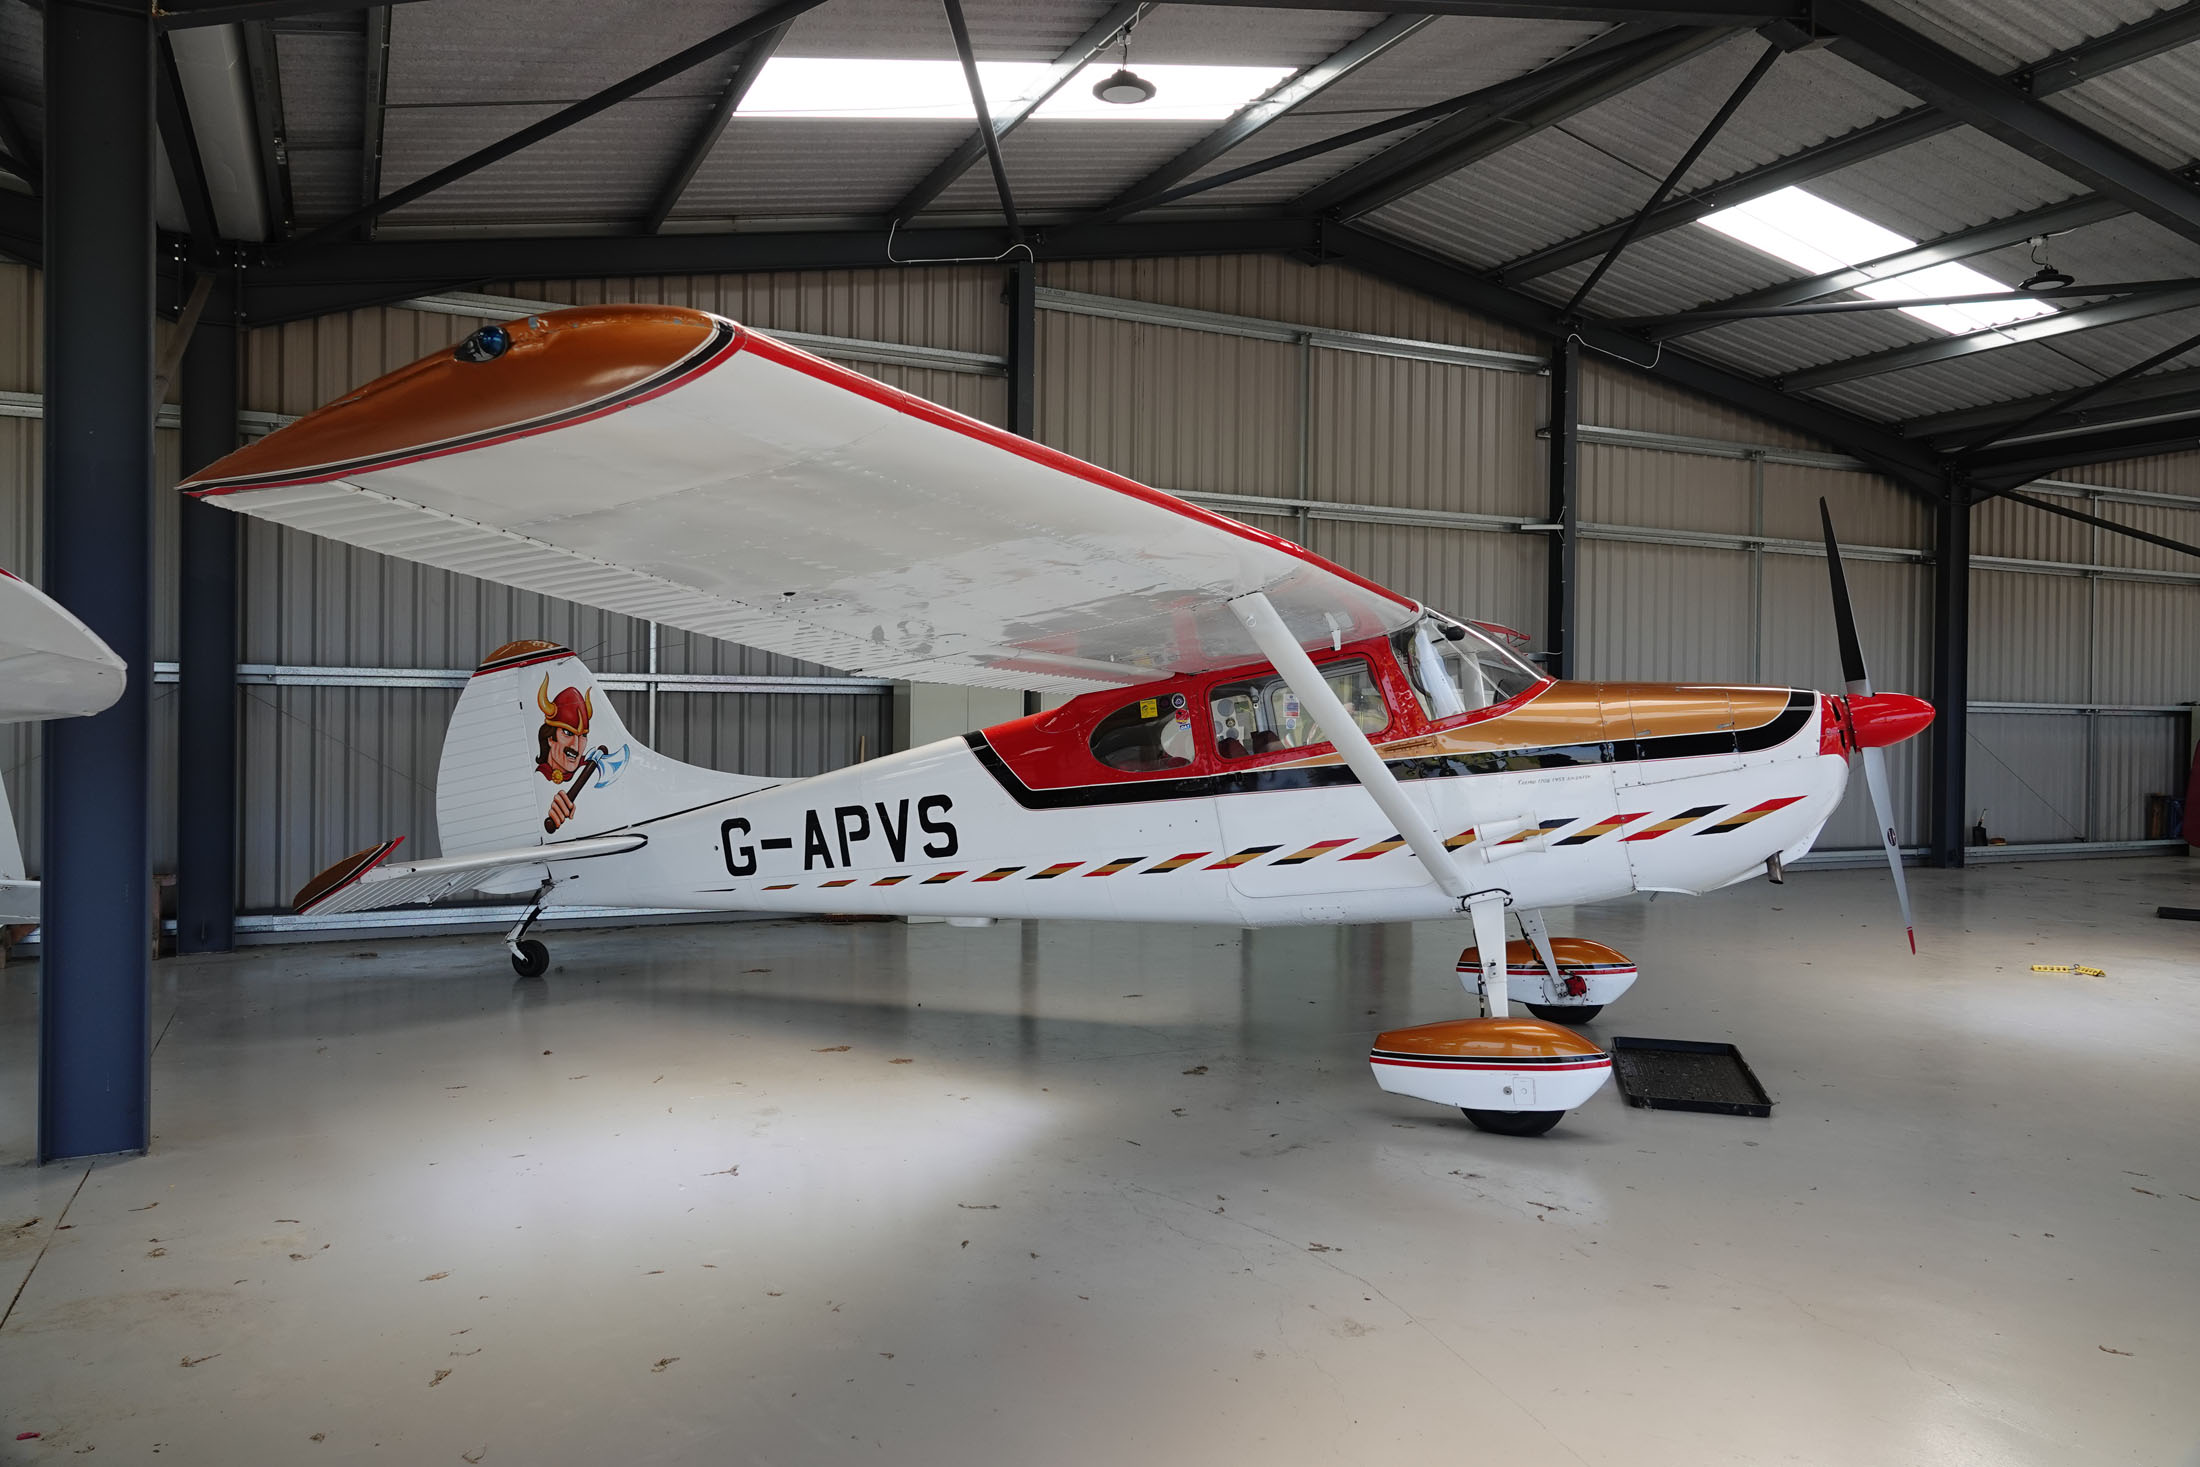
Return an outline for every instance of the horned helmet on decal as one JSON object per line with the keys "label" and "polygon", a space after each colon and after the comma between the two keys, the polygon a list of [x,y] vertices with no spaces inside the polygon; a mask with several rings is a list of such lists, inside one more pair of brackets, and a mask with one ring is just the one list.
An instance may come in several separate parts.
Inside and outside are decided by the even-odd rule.
{"label": "horned helmet on decal", "polygon": [[561,784],[570,779],[583,763],[586,744],[593,716],[593,692],[569,686],[551,698],[546,673],[537,694],[537,703],[544,719],[538,731],[538,752],[537,771],[553,784]]}

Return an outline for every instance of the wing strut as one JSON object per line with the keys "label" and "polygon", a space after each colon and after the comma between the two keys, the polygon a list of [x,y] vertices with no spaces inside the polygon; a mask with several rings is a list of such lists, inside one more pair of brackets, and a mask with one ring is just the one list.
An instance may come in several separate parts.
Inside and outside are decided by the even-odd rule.
{"label": "wing strut", "polygon": [[1263,593],[1256,592],[1229,600],[1228,605],[1334,747],[1437,884],[1450,897],[1464,899],[1471,891],[1428,821],[1412,804],[1394,776]]}

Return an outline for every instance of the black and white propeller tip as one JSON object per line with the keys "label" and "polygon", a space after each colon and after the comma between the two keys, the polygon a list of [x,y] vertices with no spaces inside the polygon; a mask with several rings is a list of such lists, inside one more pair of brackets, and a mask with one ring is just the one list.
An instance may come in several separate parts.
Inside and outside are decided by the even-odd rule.
{"label": "black and white propeller tip", "polygon": [[1925,700],[1903,694],[1874,694],[1861,648],[1837,540],[1826,499],[1821,498],[1820,508],[1846,696],[1841,700],[1854,746],[1860,755],[1882,847],[1888,859],[1912,954],[1916,952],[1914,926],[1892,808],[1885,748],[1921,733],[1934,718],[1934,708]]}

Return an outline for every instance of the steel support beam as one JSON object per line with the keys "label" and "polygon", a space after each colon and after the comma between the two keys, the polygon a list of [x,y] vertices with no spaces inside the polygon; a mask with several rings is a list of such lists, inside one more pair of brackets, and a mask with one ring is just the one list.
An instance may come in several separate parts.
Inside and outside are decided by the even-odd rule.
{"label": "steel support beam", "polygon": [[1816,26],[1835,35],[1832,51],[1954,118],[2000,140],[2091,189],[2121,200],[2131,209],[2190,239],[2200,240],[2200,192],[2191,183],[2109,139],[1858,0],[1816,0]]}
{"label": "steel support beam", "polygon": [[[237,894],[238,809],[237,578],[241,524],[235,514],[186,496],[180,504],[177,867],[177,950],[183,953],[230,951],[233,947]],[[181,463],[184,474],[195,472],[237,448],[240,377],[233,286],[218,282],[184,355],[181,382]]]}
{"label": "steel support beam", "polygon": [[1289,206],[1293,212],[1325,215],[1347,221],[1363,216],[1576,115],[1703,52],[1726,38],[1725,31],[1681,28],[1615,38],[1609,33],[1519,79],[1517,87],[1495,86],[1490,104],[1465,110],[1303,194]]}
{"label": "steel support beam", "polygon": [[45,304],[45,589],[101,636],[128,666],[128,687],[116,704],[96,717],[46,725],[38,1150],[41,1161],[145,1149],[149,1140],[148,980],[152,922],[149,837],[153,444],[155,22],[149,6],[134,13],[85,0],[47,0],[43,59],[48,103]]}
{"label": "steel support beam", "polygon": [[1213,6],[1405,13],[1414,12],[1443,16],[1618,23],[1635,21],[1702,26],[1753,27],[1775,21],[1807,23],[1812,10],[1807,0],[1605,0],[1465,0],[1173,0],[1177,3]]}
{"label": "steel support beam", "polygon": [[1430,23],[1432,16],[1402,13],[1383,20],[1334,53],[1280,83],[1266,95],[1243,108],[1209,134],[1117,195],[1101,212],[1110,215],[1128,213],[1188,179],[1328,87],[1345,78]]}
{"label": "steel support beam", "polygon": [[1862,264],[1721,299],[1646,326],[1643,334],[1656,341],[1673,339],[1718,324],[1707,317],[1710,313],[1796,305],[1928,268],[2019,244],[2038,235],[2064,232],[2124,214],[2123,205],[2096,195],[2088,195],[1972,228],[1958,231]]}
{"label": "steel support beam", "polygon": [[238,23],[260,23],[296,16],[315,16],[374,8],[375,4],[417,3],[417,0],[335,0],[210,0],[169,0],[157,8],[159,27],[164,31],[182,28]]}
{"label": "steel support beam", "polygon": [[[1648,220],[1643,233],[1652,235],[1685,225],[1711,213],[1843,169],[1948,131],[1959,125],[1957,118],[1927,105],[1881,120],[1668,202]],[[2029,68],[2010,73],[2003,80],[2032,97],[2043,97],[2200,38],[2200,0],[2189,2],[2058,53]],[[1624,225],[1617,222],[1538,250],[1506,264],[1495,273],[1499,279],[1516,284],[1600,255]]]}
{"label": "steel support beam", "polygon": [[[1147,7],[1139,0],[1118,0],[1077,41],[1056,56],[1046,81],[1029,96],[1009,105],[994,121],[994,141],[1005,138],[1072,79],[1133,20]],[[988,153],[984,133],[974,132],[896,204],[890,217],[906,223],[931,204]]]}
{"label": "steel support beam", "polygon": [[729,82],[663,182],[642,223],[641,233],[658,233],[703,164],[718,143],[733,116],[792,27],[790,22],[758,37],[742,55]]}
{"label": "steel support beam", "polygon": [[294,222],[287,142],[278,58],[273,35],[263,22],[247,22],[241,26],[241,39],[252,97],[260,161],[260,179],[270,241],[289,237]]}
{"label": "steel support beam", "polygon": [[1973,503],[1995,498],[2005,498],[2035,509],[2141,542],[2200,559],[2200,545],[2163,536],[2112,520],[2057,504],[2052,501],[2016,492],[2013,488],[1990,489]]}
{"label": "steel support beam", "polygon": [[1997,486],[2012,486],[2070,467],[2163,453],[2189,451],[2200,447],[2200,425],[2190,418],[2101,429],[2097,431],[1988,449],[1962,460],[1965,470],[1981,483]]}
{"label": "steel support beam", "polygon": [[1968,819],[1966,783],[1971,507],[1965,486],[1951,481],[1944,499],[1936,507],[1936,553],[1933,582],[1932,657],[1932,699],[1936,712],[1931,734],[1928,777],[1928,862],[1935,867],[1960,867],[1964,864]]}
{"label": "steel support beam", "polygon": [[[1860,314],[1906,310],[1921,307],[2032,302],[2095,301],[2109,297],[2142,300],[2181,295],[2200,286],[2200,277],[2180,277],[2171,279],[2113,282],[2027,290],[2013,288],[1968,293],[1800,302],[1795,304],[1699,308],[1662,316],[1612,318],[1612,324],[1645,332],[1671,327],[1702,328],[1743,320]],[[1667,331],[1657,339],[1669,339],[1677,331]]]}
{"label": "steel support beam", "polygon": [[1007,349],[1008,429],[1025,438],[1035,437],[1036,401],[1037,321],[1036,287],[1037,265],[1028,260],[1008,265],[1005,297],[1008,319]]}
{"label": "steel support beam", "polygon": [[[1791,396],[1773,385],[1588,319],[1570,326],[1585,347],[1654,376],[1810,435],[1860,459],[1926,500],[1937,502],[1944,486],[1937,457],[1866,419],[1827,404]],[[1322,253],[1380,277],[1552,339],[1568,334],[1555,305],[1494,283],[1458,265],[1355,226],[1330,225],[1321,232]]]}
{"label": "steel support beam", "polygon": [[[2147,376],[2100,394],[2082,406],[2054,411],[2032,423],[2023,436],[2028,441],[2142,419],[2177,417],[2200,411],[2200,368]],[[1936,441],[1962,438],[2024,422],[2031,415],[2065,400],[2068,394],[2058,393],[1923,416],[1898,424],[1896,429],[1908,438],[1938,446]]]}
{"label": "steel support beam", "polygon": [[2200,306],[2200,285],[2129,298],[2032,318],[1999,327],[1892,348],[1794,372],[1779,380],[1787,390],[1803,391],[1918,366]]}
{"label": "steel support beam", "polygon": [[1012,245],[1022,245],[1024,238],[1000,146],[999,137],[984,90],[960,0],[942,0],[978,126],[978,134],[984,148]]}
{"label": "steel support beam", "polygon": [[1547,401],[1547,512],[1550,525],[1546,580],[1546,671],[1556,679],[1579,677],[1581,666],[1577,637],[1578,622],[1579,544],[1580,346],[1570,334],[1556,345],[1549,365]]}
{"label": "steel support beam", "polygon": [[[368,7],[364,14],[364,62],[362,86],[361,183],[359,197],[364,204],[380,197],[385,133],[389,58],[392,18],[391,8],[387,4]],[[360,238],[372,239],[375,225],[371,219],[361,227]]]}
{"label": "steel support beam", "polygon": [[194,130],[184,103],[174,55],[165,37],[156,40],[155,67],[155,91],[158,132],[183,205],[190,236],[197,251],[210,253],[219,246],[220,233]]}
{"label": "steel support beam", "polygon": [[346,236],[391,211],[495,163],[667,81],[727,51],[747,43],[816,7],[824,0],[783,0],[778,4],[557,111],[543,119],[310,232],[300,243],[317,242]]}
{"label": "steel support beam", "polygon": [[1955,452],[1959,463],[2001,441],[2017,437],[2042,422],[2068,414],[2200,346],[2200,335],[2193,335],[2154,353],[2121,371],[2039,407],[2027,415],[1998,425],[1965,441]]}
{"label": "steel support beam", "polygon": [[1582,306],[1630,243],[1639,236],[1646,220],[1685,175],[1775,63],[1784,50],[1778,43],[1768,43],[1756,62],[1664,178],[1624,230],[1572,294],[1564,310],[1569,316]]}
{"label": "steel support beam", "polygon": [[[1010,241],[998,225],[925,229],[768,232],[693,234],[379,240],[371,244],[338,241],[282,253],[246,274],[245,319],[257,325],[382,304],[493,280],[875,268],[999,257]],[[1062,260],[1240,253],[1304,253],[1313,250],[1319,233],[1316,221],[1263,216],[1233,219],[1169,221],[1085,227],[1058,239],[1033,239],[1036,258]]]}

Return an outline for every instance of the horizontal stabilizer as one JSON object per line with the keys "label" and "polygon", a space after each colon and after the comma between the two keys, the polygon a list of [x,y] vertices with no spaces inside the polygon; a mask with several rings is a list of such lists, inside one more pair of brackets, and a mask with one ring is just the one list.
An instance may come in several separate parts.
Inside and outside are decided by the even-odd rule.
{"label": "horizontal stabilizer", "polygon": [[647,836],[632,832],[505,850],[395,864],[387,862],[403,838],[393,838],[347,857],[320,874],[299,891],[292,906],[299,915],[326,915],[432,902],[529,870],[544,871],[550,864],[620,854],[647,845]]}

